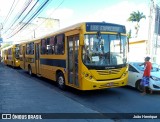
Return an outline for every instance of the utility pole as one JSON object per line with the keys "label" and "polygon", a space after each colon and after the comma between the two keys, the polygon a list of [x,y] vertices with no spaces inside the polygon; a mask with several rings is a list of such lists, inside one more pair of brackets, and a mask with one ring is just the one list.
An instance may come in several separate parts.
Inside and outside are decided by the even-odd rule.
{"label": "utility pole", "polygon": [[1,44],[3,41],[3,39],[1,37],[1,31],[3,28],[3,26],[1,22],[0,25],[0,63],[1,61]]}
{"label": "utility pole", "polygon": [[151,29],[152,25],[151,27],[152,21],[152,15],[153,11],[152,13],[153,9],[153,0],[151,0],[150,8],[149,15],[149,22],[148,35],[147,48],[147,53],[145,54],[150,55],[151,55],[151,48],[152,50],[151,45]]}
{"label": "utility pole", "polygon": [[155,18],[155,26],[156,24],[155,29],[155,55],[157,55],[158,42],[159,30],[159,18],[160,10],[159,12],[160,9],[158,5],[156,5],[156,9]]}
{"label": "utility pole", "polygon": [[149,21],[148,36],[148,40],[146,46],[147,44],[147,50],[146,48],[147,52],[146,54],[151,56],[151,59],[154,63],[155,61],[155,57],[154,59],[155,53],[155,39],[154,35],[155,25],[155,4],[154,0],[151,0],[150,7],[149,17]]}

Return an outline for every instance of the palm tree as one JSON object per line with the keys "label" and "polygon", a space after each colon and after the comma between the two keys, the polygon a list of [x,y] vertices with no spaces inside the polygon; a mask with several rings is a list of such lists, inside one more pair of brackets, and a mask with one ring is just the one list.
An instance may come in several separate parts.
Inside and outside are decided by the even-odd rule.
{"label": "palm tree", "polygon": [[136,22],[135,28],[136,32],[136,36],[135,37],[139,36],[138,35],[138,33],[140,26],[139,24],[140,20],[144,18],[145,19],[146,17],[143,13],[143,12],[136,11],[138,12],[133,11],[130,15],[130,16],[127,20],[129,21]]}
{"label": "palm tree", "polygon": [[127,38],[130,39],[131,37],[131,31],[130,29],[128,33],[127,31]]}

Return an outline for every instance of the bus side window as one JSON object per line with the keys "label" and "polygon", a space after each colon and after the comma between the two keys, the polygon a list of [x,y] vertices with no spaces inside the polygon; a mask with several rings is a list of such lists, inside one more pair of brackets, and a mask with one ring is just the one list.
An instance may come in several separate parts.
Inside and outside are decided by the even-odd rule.
{"label": "bus side window", "polygon": [[58,54],[58,50],[56,49],[58,49],[57,42],[57,36],[55,37],[54,46],[54,50],[55,54]]}
{"label": "bus side window", "polygon": [[57,35],[56,38],[56,42],[57,42],[55,46],[56,55],[57,54],[64,54],[64,34],[59,34],[61,35]]}
{"label": "bus side window", "polygon": [[54,37],[49,37],[51,38],[47,38],[47,54],[54,54]]}
{"label": "bus side window", "polygon": [[34,42],[30,43],[28,43],[27,46],[26,50],[26,54],[34,54]]}
{"label": "bus side window", "polygon": [[29,54],[29,44],[26,44],[26,48],[27,46],[26,50],[26,54]]}
{"label": "bus side window", "polygon": [[30,47],[31,50],[30,51],[30,54],[34,54],[34,42],[30,43],[30,45],[31,49]]}
{"label": "bus side window", "polygon": [[58,50],[57,41],[56,39],[54,48],[55,54],[58,54]]}
{"label": "bus side window", "polygon": [[47,51],[46,49],[46,54],[50,54],[51,47],[50,44],[50,38],[47,38],[46,43],[46,47]]}
{"label": "bus side window", "polygon": [[50,42],[51,52],[50,50],[51,54],[54,54],[55,53],[54,48],[55,47],[54,44],[55,46],[54,41],[54,37],[52,37],[50,38]]}
{"label": "bus side window", "polygon": [[46,54],[46,48],[47,48],[46,44],[46,40],[44,39],[42,39],[41,42],[41,54]]}
{"label": "bus side window", "polygon": [[51,45],[47,45],[47,54],[52,54],[52,49]]}
{"label": "bus side window", "polygon": [[19,52],[21,56],[22,54],[22,46],[18,47],[20,48],[19,51],[21,52]]}

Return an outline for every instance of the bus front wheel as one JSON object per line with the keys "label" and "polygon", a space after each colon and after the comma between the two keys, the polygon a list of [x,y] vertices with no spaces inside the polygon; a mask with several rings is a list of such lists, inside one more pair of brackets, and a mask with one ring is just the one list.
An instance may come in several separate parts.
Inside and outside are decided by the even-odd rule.
{"label": "bus front wheel", "polygon": [[63,90],[65,89],[65,79],[63,73],[61,73],[61,72],[57,74],[57,83],[59,88]]}

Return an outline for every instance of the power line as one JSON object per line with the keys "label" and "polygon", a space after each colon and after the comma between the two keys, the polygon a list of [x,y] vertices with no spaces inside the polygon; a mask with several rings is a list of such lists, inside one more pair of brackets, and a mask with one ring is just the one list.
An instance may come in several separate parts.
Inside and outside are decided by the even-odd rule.
{"label": "power line", "polygon": [[[49,18],[49,16],[50,16],[63,4],[64,0],[62,0],[62,2],[52,11],[50,15],[49,14],[47,18]],[[41,25],[48,20],[45,20],[43,21],[38,25]],[[37,27],[32,30],[35,30],[41,26],[37,26]],[[28,34],[31,33],[30,31]]]}
{"label": "power line", "polygon": [[18,15],[17,19],[15,19],[11,26],[3,33],[7,33],[9,29],[10,30],[13,26],[20,18],[29,6],[31,4],[32,0],[30,0],[26,2],[28,4],[26,5],[22,8],[22,9],[21,13]]}
{"label": "power line", "polygon": [[[62,2],[53,10],[49,16],[50,16],[63,4],[64,0],[62,0]],[[40,22],[40,25],[44,23],[44,22],[48,20],[44,20],[41,24]],[[41,26],[39,26],[34,29],[34,30],[40,27]]]}
{"label": "power line", "polygon": [[39,1],[40,0],[37,0],[31,8],[21,20],[15,27],[14,30],[9,34],[11,34],[17,29],[19,29],[17,28],[21,25],[19,24],[23,24],[22,23],[33,9],[37,4]]}
{"label": "power line", "polygon": [[12,12],[13,12],[19,1],[17,1],[17,3],[16,3],[14,8],[13,8],[15,1],[16,0],[14,0],[8,14],[3,23],[3,26],[6,24],[9,18],[10,15],[11,17]]}
{"label": "power line", "polygon": [[[63,4],[64,0],[62,0],[58,6],[50,13],[52,14],[49,14],[47,18],[49,18],[49,16],[50,16]],[[48,20],[45,20],[43,21],[39,24],[40,25],[32,29],[35,30],[40,27],[43,23],[47,21]],[[27,35],[31,33],[33,32],[29,32],[28,34],[27,32]],[[25,34],[26,34],[26,33],[25,32]]]}
{"label": "power line", "polygon": [[7,39],[11,38],[12,37],[18,33],[20,31],[26,26],[27,26],[30,21],[33,20],[33,19],[44,7],[50,0],[48,0],[43,3],[43,4],[33,15],[22,27],[9,37]]}

